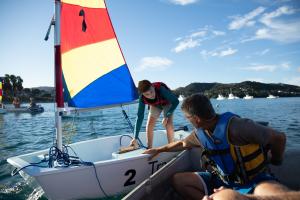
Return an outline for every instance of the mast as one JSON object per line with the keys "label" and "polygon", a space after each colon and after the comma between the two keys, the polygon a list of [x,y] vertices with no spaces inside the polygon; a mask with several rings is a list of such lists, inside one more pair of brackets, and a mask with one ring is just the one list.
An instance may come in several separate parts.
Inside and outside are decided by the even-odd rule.
{"label": "mast", "polygon": [[62,119],[61,114],[60,114],[64,106],[63,93],[62,75],[61,58],[60,34],[60,18],[61,4],[60,0],[55,0],[55,15],[54,36],[54,50],[55,60],[54,64],[55,72],[55,79],[56,99],[56,108],[55,112],[56,130],[56,145],[58,149],[62,150]]}

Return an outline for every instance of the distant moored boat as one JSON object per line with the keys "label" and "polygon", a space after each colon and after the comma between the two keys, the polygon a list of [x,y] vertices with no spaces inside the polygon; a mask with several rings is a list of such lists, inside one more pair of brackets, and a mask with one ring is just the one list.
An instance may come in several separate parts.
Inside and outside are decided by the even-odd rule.
{"label": "distant moored boat", "polygon": [[239,99],[239,97],[235,96],[231,93],[230,93],[228,97],[228,99],[232,100],[233,99]]}
{"label": "distant moored boat", "polygon": [[253,99],[253,96],[251,96],[247,94],[244,98],[243,96],[243,99]]}
{"label": "distant moored boat", "polygon": [[184,96],[182,95],[180,95],[178,99],[179,101],[183,101],[184,100]]}
{"label": "distant moored boat", "polygon": [[220,100],[222,100],[227,99],[225,97],[220,94],[219,94],[217,98],[215,99]]}
{"label": "distant moored boat", "polygon": [[280,97],[278,96],[276,96],[269,94],[268,98],[267,96],[266,98],[271,99],[275,99]]}

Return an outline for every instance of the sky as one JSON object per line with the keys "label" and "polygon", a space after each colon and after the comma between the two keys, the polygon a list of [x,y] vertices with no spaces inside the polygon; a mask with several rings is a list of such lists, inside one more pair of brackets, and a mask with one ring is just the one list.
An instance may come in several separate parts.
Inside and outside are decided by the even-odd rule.
{"label": "sky", "polygon": [[[146,78],[151,81],[163,81],[172,89],[185,86],[193,82],[208,82],[235,83],[248,80],[269,83],[286,83],[300,86],[300,0],[295,0],[106,0],[107,7],[118,39],[127,63],[135,83]],[[54,70],[53,29],[48,41],[43,41],[54,11],[53,0],[0,0],[0,76],[7,74],[13,74],[23,77],[23,87],[54,86]]]}

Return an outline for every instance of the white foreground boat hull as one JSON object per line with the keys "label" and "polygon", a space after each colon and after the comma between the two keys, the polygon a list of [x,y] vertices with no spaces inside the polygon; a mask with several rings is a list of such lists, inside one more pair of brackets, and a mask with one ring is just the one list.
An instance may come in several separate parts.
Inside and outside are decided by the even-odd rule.
{"label": "white foreground boat hull", "polygon": [[[143,149],[137,150],[123,154],[116,153],[120,147],[119,142],[121,136],[119,135],[81,142],[70,145],[81,159],[85,161],[93,162],[103,191],[100,187],[97,180],[93,166],[73,166],[65,168],[52,168],[30,167],[23,169],[24,172],[35,179],[44,191],[47,198],[58,200],[63,199],[98,198],[120,194],[128,192],[139,184],[164,165],[176,155],[176,153],[164,153],[152,161],[148,161],[148,155],[142,154]],[[6,161],[18,168],[23,167],[31,163],[40,161],[43,157],[43,155],[48,153],[48,149],[43,151],[37,152],[10,158]],[[157,131],[154,135],[154,146],[160,146],[166,143],[167,139],[165,131]],[[183,131],[175,132],[175,138],[179,139],[186,136],[188,133]],[[131,139],[127,137],[123,137],[122,142],[124,146],[128,145]],[[145,132],[141,137],[142,141],[145,142]]]}

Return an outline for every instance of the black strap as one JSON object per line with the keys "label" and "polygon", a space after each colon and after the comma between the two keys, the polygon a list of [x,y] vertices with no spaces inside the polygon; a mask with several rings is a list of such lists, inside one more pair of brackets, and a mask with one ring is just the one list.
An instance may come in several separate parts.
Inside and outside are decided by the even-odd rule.
{"label": "black strap", "polygon": [[266,166],[266,160],[263,161],[263,162],[253,169],[252,169],[248,171],[246,171],[246,173],[248,176],[248,177],[259,173],[260,172],[267,169]]}
{"label": "black strap", "polygon": [[234,150],[237,158],[237,163],[238,163],[241,175],[244,182],[248,182],[248,176],[246,172],[244,163],[242,159],[242,154],[241,156],[240,148],[238,146],[234,146]]}
{"label": "black strap", "polygon": [[261,149],[259,147],[256,151],[246,156],[242,157],[243,162],[247,162],[254,159],[255,158],[260,154],[263,153]]}
{"label": "black strap", "polygon": [[214,149],[216,150],[208,149],[204,149],[204,151],[203,151],[201,156],[204,155],[206,155],[210,157],[211,156],[222,155],[226,154],[230,154],[230,149],[228,148],[224,149]]}

